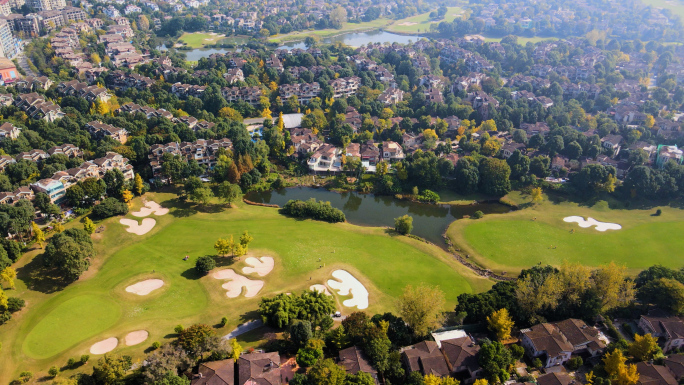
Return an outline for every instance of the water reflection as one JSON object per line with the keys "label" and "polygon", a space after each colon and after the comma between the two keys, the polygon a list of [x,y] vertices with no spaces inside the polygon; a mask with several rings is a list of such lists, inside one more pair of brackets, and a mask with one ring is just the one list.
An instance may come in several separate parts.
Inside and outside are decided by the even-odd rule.
{"label": "water reflection", "polygon": [[[323,44],[332,44],[336,42],[342,42],[347,45],[354,47],[358,47],[366,45],[369,43],[378,43],[382,44],[387,43],[394,43],[407,44],[410,42],[415,42],[423,38],[422,36],[410,35],[401,35],[380,30],[373,30],[375,31],[345,33],[340,35],[321,39]],[[303,42],[291,42],[289,43],[284,43],[280,48],[292,49],[294,48],[307,49]]]}
{"label": "water reflection", "polygon": [[414,229],[413,233],[439,245],[443,245],[442,235],[450,223],[467,215],[471,216],[478,210],[486,214],[495,213],[504,213],[509,211],[510,207],[497,203],[486,203],[464,206],[437,205],[425,204],[396,199],[388,196],[378,196],[353,192],[338,193],[322,189],[303,187],[296,187],[269,192],[256,192],[248,193],[246,198],[254,202],[276,204],[282,206],[289,200],[293,199],[306,200],[312,198],[330,202],[332,206],[341,209],[345,214],[348,222],[359,225],[372,226],[394,226],[394,218],[407,214],[413,217]]}

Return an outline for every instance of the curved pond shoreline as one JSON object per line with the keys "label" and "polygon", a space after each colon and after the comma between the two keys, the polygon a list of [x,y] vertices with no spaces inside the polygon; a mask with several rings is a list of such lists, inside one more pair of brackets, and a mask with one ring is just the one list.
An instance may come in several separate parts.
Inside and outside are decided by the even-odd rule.
{"label": "curved pond shoreline", "polygon": [[250,192],[245,195],[245,199],[258,204],[275,204],[281,207],[289,200],[307,200],[313,198],[322,201],[328,201],[334,207],[343,211],[348,222],[356,225],[378,227],[394,227],[394,218],[406,215],[413,217],[413,234],[446,249],[443,235],[451,223],[466,216],[471,216],[477,211],[481,211],[486,214],[503,213],[510,212],[512,208],[498,202],[480,203],[465,205],[431,204],[397,199],[391,196],[379,196],[371,194],[362,194],[355,192],[340,192],[330,191],[322,188],[304,187],[293,187],[278,190],[259,192]]}

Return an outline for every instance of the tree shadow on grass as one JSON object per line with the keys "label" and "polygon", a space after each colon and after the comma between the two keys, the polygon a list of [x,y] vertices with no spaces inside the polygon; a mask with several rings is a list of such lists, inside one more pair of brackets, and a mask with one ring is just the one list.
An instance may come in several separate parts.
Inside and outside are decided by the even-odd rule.
{"label": "tree shadow on grass", "polygon": [[183,272],[181,275],[183,277],[190,280],[197,280],[207,275],[208,274],[202,273],[201,273],[193,266]]}
{"label": "tree shadow on grass", "polygon": [[27,264],[17,269],[17,278],[24,282],[29,290],[37,291],[46,294],[48,294],[63,290],[70,282],[64,279],[60,272],[56,268],[44,266],[43,259],[43,254],[40,254]]}
{"label": "tree shadow on grass", "polygon": [[254,320],[261,319],[258,310],[251,310],[241,314],[239,319],[241,323],[249,322],[250,321]]}

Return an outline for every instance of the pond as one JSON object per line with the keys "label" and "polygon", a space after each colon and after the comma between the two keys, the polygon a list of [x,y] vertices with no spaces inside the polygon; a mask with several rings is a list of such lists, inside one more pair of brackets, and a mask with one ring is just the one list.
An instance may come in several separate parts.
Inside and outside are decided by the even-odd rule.
{"label": "pond", "polygon": [[343,211],[348,222],[356,225],[381,227],[394,226],[394,218],[407,214],[413,217],[413,234],[426,239],[440,246],[444,246],[442,235],[450,224],[455,220],[460,219],[465,215],[472,215],[479,210],[486,214],[510,212],[511,208],[499,203],[479,203],[471,205],[436,205],[400,200],[390,196],[378,196],[370,194],[360,194],[356,192],[348,192],[338,193],[321,188],[295,187],[265,192],[251,192],[245,195],[246,199],[259,203],[277,204],[282,207],[288,200],[307,200],[311,198],[330,202],[332,206]]}
{"label": "pond", "polygon": [[[227,52],[238,51],[240,49],[212,48],[198,48],[190,50],[178,50],[186,55],[186,61],[198,61],[202,58],[208,58],[210,55],[218,53],[219,54],[226,54]],[[167,50],[167,47],[164,45],[155,47],[161,51]]]}
{"label": "pond", "polygon": [[[339,41],[347,45],[354,47],[358,47],[366,45],[369,43],[395,43],[406,44],[420,40],[423,36],[411,35],[401,35],[388,32],[381,30],[373,30],[375,31],[359,32],[354,32],[346,33],[331,37],[321,39],[322,44],[331,44]],[[285,43],[278,48],[287,49],[291,49],[295,48],[306,49],[303,41],[299,42],[295,42]]]}

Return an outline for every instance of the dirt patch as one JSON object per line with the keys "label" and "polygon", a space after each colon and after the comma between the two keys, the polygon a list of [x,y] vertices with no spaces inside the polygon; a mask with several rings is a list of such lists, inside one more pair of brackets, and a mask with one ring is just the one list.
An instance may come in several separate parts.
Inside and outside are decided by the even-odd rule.
{"label": "dirt patch", "polygon": [[368,307],[369,299],[369,294],[367,290],[360,281],[345,270],[335,270],[332,274],[335,279],[340,281],[332,280],[328,280],[327,284],[332,289],[338,291],[338,295],[346,296],[351,294],[353,297],[342,302],[345,307],[356,307],[359,309],[365,309]]}
{"label": "dirt patch", "polygon": [[158,289],[162,287],[164,283],[161,279],[150,279],[148,280],[142,281],[130,286],[125,289],[127,292],[143,296],[147,295],[153,291]]}
{"label": "dirt patch", "polygon": [[269,274],[273,270],[274,266],[274,259],[271,257],[265,256],[260,258],[250,257],[246,258],[245,262],[252,267],[244,267],[241,271],[245,274],[250,274],[255,273],[260,276],[265,276]]}
{"label": "dirt patch", "polygon": [[224,269],[213,274],[213,278],[221,280],[231,280],[221,286],[227,290],[226,296],[230,298],[236,298],[240,296],[243,286],[245,289],[245,297],[250,298],[256,296],[263,287],[264,285],[264,281],[256,280],[252,280],[236,273],[231,269]]}
{"label": "dirt patch", "polygon": [[90,351],[91,354],[99,355],[107,353],[113,350],[117,347],[118,343],[118,338],[112,337],[96,343],[91,346]]}
{"label": "dirt patch", "polygon": [[135,220],[124,218],[119,221],[122,225],[129,227],[125,231],[138,235],[143,235],[152,230],[153,229],[157,221],[151,218],[147,218],[143,219],[141,225]]}
{"label": "dirt patch", "polygon": [[125,337],[125,342],[126,346],[133,346],[139,344],[143,342],[148,338],[149,334],[146,330],[137,330],[139,331],[135,331],[128,333]]}

